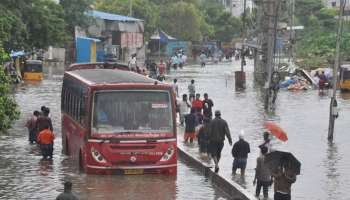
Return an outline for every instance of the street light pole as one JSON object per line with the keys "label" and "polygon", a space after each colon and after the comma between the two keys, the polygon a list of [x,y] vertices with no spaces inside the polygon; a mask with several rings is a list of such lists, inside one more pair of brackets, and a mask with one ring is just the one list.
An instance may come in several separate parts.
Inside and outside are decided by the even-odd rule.
{"label": "street light pole", "polygon": [[334,129],[335,119],[336,119],[338,115],[337,108],[337,103],[336,96],[338,77],[338,71],[340,63],[340,42],[342,33],[343,25],[343,15],[345,7],[346,1],[347,0],[341,0],[340,3],[340,10],[338,20],[338,28],[336,40],[335,60],[334,64],[333,75],[333,91],[330,104],[330,109],[328,135],[328,139],[331,143],[333,140]]}

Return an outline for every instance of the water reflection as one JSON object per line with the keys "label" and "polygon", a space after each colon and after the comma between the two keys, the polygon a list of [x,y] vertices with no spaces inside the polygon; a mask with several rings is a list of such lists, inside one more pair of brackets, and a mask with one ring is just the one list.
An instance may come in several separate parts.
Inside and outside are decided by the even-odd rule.
{"label": "water reflection", "polygon": [[332,142],[329,142],[326,154],[327,156],[324,161],[324,165],[327,170],[325,176],[326,174],[326,188],[328,199],[339,199],[339,195],[340,195],[338,191],[339,185],[340,183],[338,177],[339,179],[340,174],[338,171],[338,162],[341,158],[338,153],[338,148],[336,144]]}
{"label": "water reflection", "polygon": [[339,93],[339,96],[344,100],[350,100],[350,92],[343,92]]}

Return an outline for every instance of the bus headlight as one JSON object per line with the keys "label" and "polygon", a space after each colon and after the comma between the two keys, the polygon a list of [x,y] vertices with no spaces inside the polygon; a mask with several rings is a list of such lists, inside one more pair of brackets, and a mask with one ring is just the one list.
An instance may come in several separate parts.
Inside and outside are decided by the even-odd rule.
{"label": "bus headlight", "polygon": [[175,151],[175,149],[173,145],[170,145],[165,153],[160,160],[161,161],[168,161],[173,155]]}
{"label": "bus headlight", "polygon": [[94,148],[91,148],[91,152],[92,156],[95,160],[96,161],[100,163],[106,163],[106,161],[104,157],[103,157],[99,151]]}

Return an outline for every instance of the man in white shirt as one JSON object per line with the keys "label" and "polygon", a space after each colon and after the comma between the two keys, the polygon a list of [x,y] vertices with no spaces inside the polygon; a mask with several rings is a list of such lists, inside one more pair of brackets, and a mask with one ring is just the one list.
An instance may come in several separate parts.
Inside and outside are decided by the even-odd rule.
{"label": "man in white shirt", "polygon": [[183,94],[182,97],[182,102],[181,100],[178,104],[179,108],[180,124],[183,125],[185,120],[185,114],[186,116],[189,112],[189,109],[191,106],[189,102],[188,101],[187,94]]}
{"label": "man in white shirt", "polygon": [[129,60],[128,65],[130,70],[132,71],[136,71],[137,61],[136,54],[132,54]]}

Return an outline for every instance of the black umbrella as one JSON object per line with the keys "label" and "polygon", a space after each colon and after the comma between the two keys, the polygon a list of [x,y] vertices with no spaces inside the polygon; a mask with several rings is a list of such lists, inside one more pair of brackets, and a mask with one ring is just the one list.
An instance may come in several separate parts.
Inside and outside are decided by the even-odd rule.
{"label": "black umbrella", "polygon": [[286,166],[287,168],[291,170],[297,175],[301,174],[300,173],[301,164],[298,160],[292,153],[288,152],[276,151],[272,151],[274,152],[268,153],[265,157],[265,164],[272,170],[273,170],[282,165]]}

